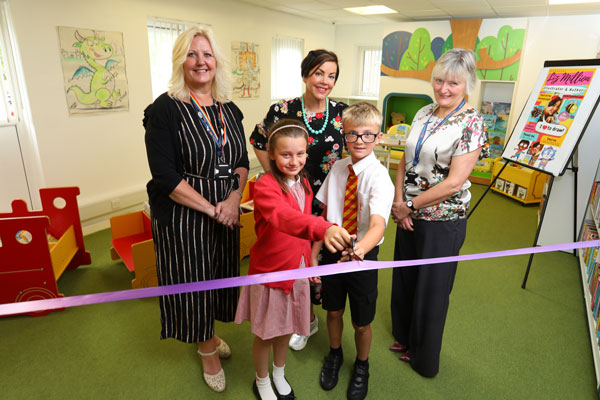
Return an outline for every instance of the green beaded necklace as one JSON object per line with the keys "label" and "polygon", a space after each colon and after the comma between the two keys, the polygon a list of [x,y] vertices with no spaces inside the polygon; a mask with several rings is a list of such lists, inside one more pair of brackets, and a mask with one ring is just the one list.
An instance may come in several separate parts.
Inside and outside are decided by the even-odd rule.
{"label": "green beaded necklace", "polygon": [[308,120],[307,120],[305,107],[304,102],[304,95],[302,95],[302,100],[301,104],[302,108],[302,114],[304,122],[308,131],[315,135],[321,134],[325,129],[327,125],[329,117],[329,101],[327,97],[326,96],[326,101],[325,120],[323,126],[318,130],[314,130],[310,125]]}

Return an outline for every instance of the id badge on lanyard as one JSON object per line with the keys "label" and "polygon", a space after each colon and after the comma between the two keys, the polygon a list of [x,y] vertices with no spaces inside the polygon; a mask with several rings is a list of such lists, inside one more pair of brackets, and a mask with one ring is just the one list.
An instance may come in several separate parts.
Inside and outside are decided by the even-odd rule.
{"label": "id badge on lanyard", "polygon": [[424,141],[433,135],[438,128],[440,127],[451,117],[466,104],[466,100],[464,98],[459,105],[438,123],[431,131],[429,135],[425,138],[427,132],[427,128],[431,118],[433,115],[433,111],[432,113],[424,125],[419,135],[417,143],[415,147],[415,153],[412,164],[415,166],[418,164],[420,154]]}
{"label": "id badge on lanyard", "polygon": [[215,100],[213,100],[217,106],[219,113],[219,120],[221,123],[216,128],[212,123],[208,115],[204,109],[199,103],[191,91],[190,94],[190,100],[197,112],[200,120],[204,128],[212,138],[216,146],[218,162],[214,170],[215,178],[222,179],[230,179],[233,175],[232,167],[226,162],[223,149],[227,141],[227,135],[222,113],[221,105]]}

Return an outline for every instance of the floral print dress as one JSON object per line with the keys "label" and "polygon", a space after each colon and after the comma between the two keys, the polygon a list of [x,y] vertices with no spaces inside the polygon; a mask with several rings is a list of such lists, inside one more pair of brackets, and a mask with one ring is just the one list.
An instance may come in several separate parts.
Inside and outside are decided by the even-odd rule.
{"label": "floral print dress", "polygon": [[[342,121],[342,112],[348,106],[344,103],[329,99],[329,115],[325,130],[319,134],[313,134],[309,129],[309,144],[308,157],[305,167],[309,175],[309,179],[313,193],[317,193],[335,161],[341,159],[343,148]],[[260,150],[266,151],[268,129],[280,119],[287,118],[295,119],[303,123],[302,108],[302,99],[298,97],[290,100],[282,100],[272,105],[264,119],[261,123],[257,124],[250,137],[250,144]],[[316,131],[320,130],[325,122],[325,113],[315,113],[307,111],[307,120],[311,128]],[[313,214],[320,215],[322,210],[321,204],[315,199],[313,203]]]}
{"label": "floral print dress", "polygon": [[[405,153],[405,171],[404,193],[407,200],[413,198],[446,179],[449,173],[452,157],[462,155],[483,147],[480,158],[485,157],[488,151],[489,143],[481,114],[473,108],[468,109],[451,117],[431,134],[441,120],[432,114],[438,104],[431,104],[420,109],[414,118],[406,144]],[[451,221],[466,218],[471,195],[469,189],[472,183],[467,179],[459,192],[438,204],[420,209],[413,214],[413,218],[431,221]],[[415,158],[415,150],[419,135],[429,119],[427,130],[418,159],[417,165],[412,165]]]}

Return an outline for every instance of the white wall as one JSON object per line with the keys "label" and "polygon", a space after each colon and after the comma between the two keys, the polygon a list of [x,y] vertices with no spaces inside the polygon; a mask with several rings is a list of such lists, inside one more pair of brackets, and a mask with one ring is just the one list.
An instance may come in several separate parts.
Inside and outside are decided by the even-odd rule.
{"label": "white wall", "polygon": [[[83,221],[114,211],[110,201],[117,199],[123,208],[145,200],[145,185],[150,177],[144,147],[142,122],[143,110],[152,100],[146,19],[153,16],[211,24],[216,37],[226,56],[230,57],[232,41],[250,41],[260,44],[261,84],[261,96],[257,99],[235,101],[245,114],[244,127],[248,135],[265,114],[270,104],[270,55],[271,37],[277,34],[303,38],[305,50],[322,47],[332,49],[335,45],[335,26],[228,0],[106,0],[99,2],[60,0],[44,2],[37,0],[8,0],[23,66],[27,91],[30,101],[41,161],[46,186],[79,186],[81,190],[79,200]],[[57,26],[67,26],[122,32],[125,49],[130,111],[87,115],[68,116],[59,53]]]}
{"label": "white wall", "polygon": [[383,35],[383,24],[373,24],[371,25],[337,25],[335,32],[335,51],[337,55],[340,66],[340,76],[333,93],[334,96],[343,97],[348,97],[358,94],[358,83],[360,71],[360,56],[358,52],[359,46],[381,46]]}

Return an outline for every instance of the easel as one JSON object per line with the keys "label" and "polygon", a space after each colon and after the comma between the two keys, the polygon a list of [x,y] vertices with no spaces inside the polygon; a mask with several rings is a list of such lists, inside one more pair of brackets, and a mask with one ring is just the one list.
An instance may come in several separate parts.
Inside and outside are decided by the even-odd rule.
{"label": "easel", "polygon": [[[537,246],[550,198],[555,177],[564,175],[567,169],[571,170],[574,174],[573,241],[577,241],[577,213],[578,171],[577,148],[597,108],[600,97],[597,83],[595,83],[594,91],[585,92],[585,97],[579,105],[582,106],[586,102],[586,113],[577,114],[575,120],[579,125],[572,125],[566,133],[566,138],[562,145],[562,162],[550,171],[531,167],[516,160],[507,155],[507,149],[515,147],[516,142],[520,139],[521,133],[527,121],[529,112],[533,109],[537,96],[535,88],[521,112],[518,122],[513,129],[502,156],[505,162],[497,175],[493,177],[492,181],[482,196],[468,214],[469,218],[471,215],[501,174],[505,167],[511,162],[550,175],[550,179],[541,211],[536,231],[533,247]],[[587,60],[546,61],[537,82],[538,90],[542,90],[549,68],[563,69],[571,67],[596,69],[596,73],[600,72],[599,68],[600,60]],[[521,288],[525,289],[533,258],[531,253]],[[520,133],[517,137],[511,134],[516,131]],[[598,82],[595,75],[593,82]],[[564,72],[559,70],[558,75]],[[593,87],[590,83],[589,88]],[[570,162],[571,166],[567,167]]]}
{"label": "easel", "polygon": [[[576,241],[577,237],[577,189],[578,173],[576,150],[570,158],[571,167],[566,168],[574,172],[574,192],[573,223],[573,241]],[[532,247],[537,247],[540,233],[547,207],[555,177],[551,174],[545,173],[551,177],[543,200],[543,204],[536,230],[535,238]],[[470,217],[474,211],[494,184],[505,168],[508,164],[509,161],[506,161],[496,176],[494,176],[490,184],[477,202],[469,212],[468,217]],[[530,254],[530,255],[523,282],[521,287],[525,289],[534,254]],[[576,255],[575,250],[572,254]]]}
{"label": "easel", "polygon": [[[576,242],[577,232],[577,193],[578,169],[576,159],[576,151],[570,161],[572,166],[568,168],[574,172],[574,194],[573,221],[573,241]],[[535,237],[532,247],[537,247],[541,229],[544,219],[555,177],[550,174],[550,179],[544,201],[539,219]],[[521,288],[525,289],[532,262],[533,261],[534,253],[530,254],[530,256]],[[576,255],[575,249],[572,255]]]}

